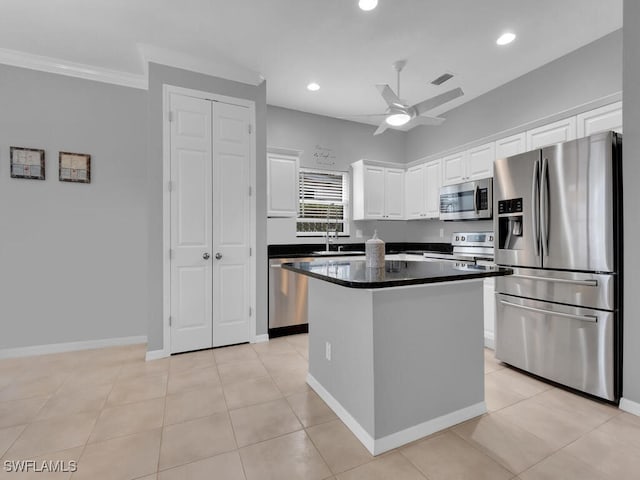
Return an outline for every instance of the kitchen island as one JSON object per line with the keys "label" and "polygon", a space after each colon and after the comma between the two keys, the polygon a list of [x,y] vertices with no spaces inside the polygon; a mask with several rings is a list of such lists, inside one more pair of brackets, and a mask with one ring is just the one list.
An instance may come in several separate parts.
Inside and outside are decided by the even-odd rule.
{"label": "kitchen island", "polygon": [[309,281],[309,364],[308,383],[335,412],[372,454],[376,455],[484,413],[483,327],[482,316],[483,307],[482,278],[511,274],[509,269],[471,265],[457,265],[451,262],[387,261],[382,269],[369,269],[364,260],[323,260],[283,264],[283,268],[311,277]]}

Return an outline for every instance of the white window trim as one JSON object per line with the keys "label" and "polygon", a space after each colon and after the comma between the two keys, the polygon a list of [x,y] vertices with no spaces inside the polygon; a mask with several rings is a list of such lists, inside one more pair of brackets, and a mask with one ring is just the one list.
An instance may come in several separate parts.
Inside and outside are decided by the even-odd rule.
{"label": "white window trim", "polygon": [[[338,237],[350,237],[350,177],[348,171],[317,169],[304,167],[300,167],[300,172],[304,172],[326,174],[337,174],[342,175],[343,207],[344,216],[342,221],[344,225],[344,231],[336,233]],[[320,219],[316,220],[312,219],[304,219],[296,216],[296,237],[326,237],[328,232],[297,232],[297,222],[324,223],[325,219]],[[298,195],[298,206],[300,203],[300,199]]]}

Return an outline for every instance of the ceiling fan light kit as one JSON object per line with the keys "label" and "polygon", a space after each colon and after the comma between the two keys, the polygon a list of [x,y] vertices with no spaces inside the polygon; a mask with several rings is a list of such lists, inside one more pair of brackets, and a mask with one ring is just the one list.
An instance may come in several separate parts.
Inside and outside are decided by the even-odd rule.
{"label": "ceiling fan light kit", "polygon": [[411,120],[411,116],[406,113],[402,112],[400,113],[393,113],[389,115],[384,119],[386,123],[391,126],[401,126],[407,124]]}

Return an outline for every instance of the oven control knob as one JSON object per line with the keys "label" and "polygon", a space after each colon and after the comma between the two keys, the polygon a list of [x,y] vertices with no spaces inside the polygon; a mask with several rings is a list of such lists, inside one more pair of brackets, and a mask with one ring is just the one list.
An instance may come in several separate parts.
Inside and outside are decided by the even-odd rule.
{"label": "oven control knob", "polygon": [[463,235],[461,238],[462,241],[465,241],[465,237]]}
{"label": "oven control knob", "polygon": [[489,236],[489,240],[490,242],[494,240],[493,236]]}
{"label": "oven control knob", "polygon": [[457,241],[459,241],[459,236],[456,236],[455,239]]}

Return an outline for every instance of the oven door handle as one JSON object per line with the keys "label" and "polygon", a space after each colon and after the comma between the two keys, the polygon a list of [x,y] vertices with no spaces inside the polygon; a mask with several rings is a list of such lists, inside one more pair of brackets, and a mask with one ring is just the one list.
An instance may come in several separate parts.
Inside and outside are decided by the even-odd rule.
{"label": "oven door handle", "polygon": [[508,302],[504,300],[499,300],[502,305],[534,312],[566,318],[573,319],[595,323],[597,323],[597,317],[590,315],[580,315],[570,314],[533,307]]}
{"label": "oven door handle", "polygon": [[517,278],[544,281],[557,283],[572,284],[584,286],[597,287],[599,282],[595,279],[583,280],[565,279],[546,277],[542,277],[531,275],[514,274],[510,276],[513,278]]}

